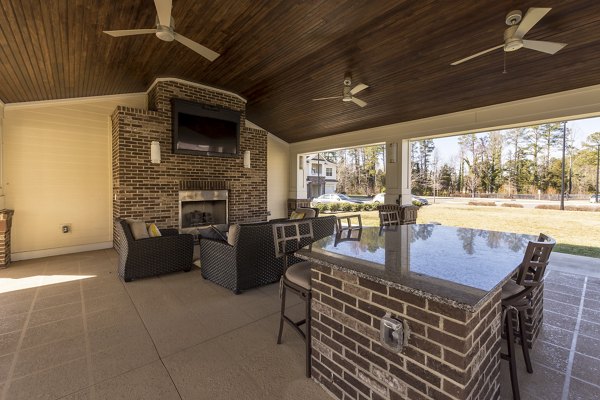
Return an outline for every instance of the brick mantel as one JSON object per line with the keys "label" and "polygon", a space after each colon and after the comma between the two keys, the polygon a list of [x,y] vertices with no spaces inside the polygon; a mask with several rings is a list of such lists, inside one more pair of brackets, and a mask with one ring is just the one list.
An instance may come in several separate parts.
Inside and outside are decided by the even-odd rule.
{"label": "brick mantel", "polygon": [[[251,222],[267,220],[267,131],[249,128],[245,125],[245,102],[237,96],[187,84],[180,81],[159,81],[148,94],[149,111],[119,106],[112,115],[113,189],[114,193],[113,214],[114,218],[133,218],[155,222],[161,227],[177,228],[178,224],[178,194],[181,182],[223,181],[229,190],[229,222]],[[236,157],[221,157],[199,156],[172,153],[171,98],[181,99],[218,106],[241,112],[240,156]],[[161,164],[152,164],[150,160],[150,145],[151,141],[159,141],[161,149]],[[252,156],[252,168],[244,168],[242,153],[250,149]]]}

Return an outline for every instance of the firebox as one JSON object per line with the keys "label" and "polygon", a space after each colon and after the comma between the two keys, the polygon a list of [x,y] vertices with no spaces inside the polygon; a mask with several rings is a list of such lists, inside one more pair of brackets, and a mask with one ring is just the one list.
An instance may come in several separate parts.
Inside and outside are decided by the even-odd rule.
{"label": "firebox", "polygon": [[181,232],[194,232],[199,228],[213,224],[228,224],[228,190],[192,190],[190,191],[179,191],[179,228]]}

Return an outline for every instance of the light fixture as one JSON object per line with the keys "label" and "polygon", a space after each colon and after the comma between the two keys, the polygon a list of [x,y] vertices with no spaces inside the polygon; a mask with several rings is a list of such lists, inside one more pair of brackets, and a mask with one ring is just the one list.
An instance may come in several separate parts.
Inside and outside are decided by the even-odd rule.
{"label": "light fixture", "polygon": [[251,168],[251,156],[249,150],[244,151],[244,152],[243,160],[244,168]]}
{"label": "light fixture", "polygon": [[398,144],[396,143],[388,143],[387,155],[389,164],[390,163],[395,163],[397,162],[397,158]]}
{"label": "light fixture", "polygon": [[151,162],[157,164],[161,163],[161,154],[160,143],[157,141],[152,141],[151,144]]}
{"label": "light fixture", "polygon": [[300,155],[299,158],[299,170],[303,170],[304,168],[303,163],[304,165],[304,156]]}

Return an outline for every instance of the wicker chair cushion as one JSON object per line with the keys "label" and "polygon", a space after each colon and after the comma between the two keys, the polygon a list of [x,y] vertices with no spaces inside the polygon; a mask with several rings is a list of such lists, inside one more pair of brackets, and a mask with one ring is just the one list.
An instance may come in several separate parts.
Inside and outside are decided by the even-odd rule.
{"label": "wicker chair cushion", "polygon": [[302,219],[306,216],[305,215],[303,212],[293,211],[291,214],[289,219],[291,220]]}
{"label": "wicker chair cushion", "polygon": [[128,221],[131,232],[134,239],[137,240],[142,239],[149,238],[148,230],[144,221],[140,221],[133,220],[129,221]]}
{"label": "wicker chair cushion", "polygon": [[307,261],[303,261],[289,266],[287,270],[285,275],[287,279],[291,282],[308,290],[312,289],[311,288],[311,263]]}
{"label": "wicker chair cushion", "polygon": [[227,239],[228,243],[232,246],[236,246],[239,237],[240,229],[240,225],[238,224],[234,224],[229,227],[229,229]]}
{"label": "wicker chair cushion", "polygon": [[297,207],[296,212],[300,213],[304,213],[304,218],[312,218],[316,217],[316,212],[314,209],[310,208],[298,208]]}

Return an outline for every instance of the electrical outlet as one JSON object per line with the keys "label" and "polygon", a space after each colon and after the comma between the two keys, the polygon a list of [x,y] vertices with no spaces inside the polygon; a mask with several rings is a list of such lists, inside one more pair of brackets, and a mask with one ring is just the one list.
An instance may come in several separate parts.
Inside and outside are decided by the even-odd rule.
{"label": "electrical outlet", "polygon": [[63,224],[62,223],[61,228],[62,233],[70,233],[72,231],[71,224]]}

